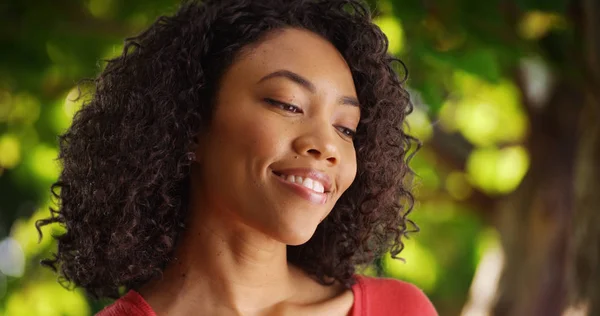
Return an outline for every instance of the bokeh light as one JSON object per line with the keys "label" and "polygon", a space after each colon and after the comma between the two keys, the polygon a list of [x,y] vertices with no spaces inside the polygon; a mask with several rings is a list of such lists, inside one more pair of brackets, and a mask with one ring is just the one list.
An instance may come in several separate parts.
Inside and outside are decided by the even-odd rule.
{"label": "bokeh light", "polygon": [[46,181],[50,182],[55,179],[57,179],[60,172],[60,168],[56,159],[58,155],[58,150],[55,148],[47,145],[41,144],[34,148],[32,152],[27,156],[27,162],[32,171],[37,177]]}
{"label": "bokeh light", "polygon": [[83,316],[90,315],[90,308],[83,293],[79,290],[69,291],[60,286],[53,278],[45,281],[32,283],[28,283],[22,291],[12,293],[7,299],[5,311],[6,315],[34,315],[57,316]]}
{"label": "bokeh light", "polygon": [[0,241],[0,273],[9,276],[16,277],[20,277],[23,275],[25,266],[25,256],[23,250],[21,246],[17,241],[10,237],[8,237]]}
{"label": "bokeh light", "polygon": [[457,72],[453,78],[457,89],[456,98],[449,100],[443,107],[455,107],[454,111],[450,110],[445,111],[446,116],[440,116],[442,124],[455,125],[464,137],[476,145],[482,147],[489,146],[499,143],[510,143],[521,142],[526,135],[527,127],[524,111],[520,102],[520,94],[515,85],[507,81],[503,81],[497,84],[492,84],[464,72]]}
{"label": "bokeh light", "polygon": [[88,0],[88,7],[89,11],[94,17],[99,18],[108,18],[115,9],[114,6],[116,3],[112,0]]}
{"label": "bokeh light", "polygon": [[405,261],[393,259],[389,253],[383,259],[383,266],[386,273],[390,276],[403,279],[419,285],[425,291],[432,291],[435,287],[438,280],[438,272],[440,268],[432,252],[417,241],[412,239],[405,241],[405,248],[401,256]]}
{"label": "bokeh light", "polygon": [[389,38],[389,42],[388,51],[391,53],[396,55],[401,53],[404,47],[404,38],[403,29],[401,23],[395,16],[391,15],[387,15],[376,18],[374,21],[381,29],[384,33]]}
{"label": "bokeh light", "polygon": [[491,194],[504,194],[512,191],[519,185],[526,173],[529,167],[529,157],[527,151],[521,146],[506,147],[508,148],[498,149],[493,147],[487,148],[475,149],[469,157],[467,164],[467,170],[468,176],[472,184],[482,189]]}
{"label": "bokeh light", "polygon": [[[374,277],[381,269],[384,275],[409,281],[424,289],[442,315],[485,315],[493,306],[504,257],[515,256],[514,250],[501,248],[507,222],[497,221],[503,211],[497,205],[512,198],[529,171],[536,163],[528,151],[533,130],[531,113],[543,113],[556,95],[574,89],[583,96],[584,80],[575,81],[584,62],[575,58],[581,41],[574,28],[586,23],[570,20],[569,13],[560,9],[561,4],[555,1],[517,2],[507,5],[518,10],[509,20],[493,5],[473,5],[472,1],[433,2],[376,0],[375,22],[389,38],[388,51],[401,59],[411,72],[405,86],[416,108],[407,118],[407,133],[418,138],[425,145],[409,163],[413,171],[415,204],[409,216],[420,228],[420,232],[411,234],[399,256],[407,261],[394,260],[387,254],[360,272]],[[43,227],[44,237],[39,243],[35,222],[50,215],[50,186],[60,175],[57,137],[69,127],[74,116],[89,99],[95,83],[76,84],[80,78],[92,78],[107,65],[104,61],[122,54],[124,38],[135,35],[178,4],[170,0],[144,1],[87,0],[55,3],[51,6],[8,0],[7,8],[19,7],[4,21],[18,21],[19,32],[8,31],[0,72],[0,315],[91,315],[104,304],[87,298],[81,289],[70,291],[58,285],[55,274],[39,265],[40,259],[49,257],[58,245],[50,236],[65,233],[65,227],[57,224]],[[567,117],[581,107],[569,98],[563,110]],[[544,229],[534,230],[534,242],[545,243]],[[587,308],[570,308],[564,315],[583,315]],[[467,314],[465,306],[475,307],[476,314]],[[555,122],[546,122],[538,125],[555,126]],[[558,90],[557,82],[569,89]],[[394,69],[404,71],[397,62]]]}
{"label": "bokeh light", "polygon": [[445,187],[449,194],[455,199],[460,201],[468,198],[472,193],[472,187],[468,180],[467,174],[459,171],[451,171],[446,178]]}
{"label": "bokeh light", "polygon": [[422,142],[427,142],[433,135],[433,127],[432,123],[427,114],[422,108],[416,107],[410,115],[407,116],[407,124],[409,128],[409,133],[413,136],[417,138]]}
{"label": "bokeh light", "polygon": [[17,123],[27,125],[32,124],[38,120],[40,113],[40,107],[41,105],[39,99],[27,92],[21,92],[13,96],[12,103],[12,107],[8,117],[8,121],[12,123]]}
{"label": "bokeh light", "polygon": [[567,23],[563,17],[556,13],[539,11],[540,10],[533,10],[525,13],[522,17],[518,27],[519,34],[526,39],[532,40],[541,38],[554,28],[565,28]]}
{"label": "bokeh light", "polygon": [[20,145],[19,139],[14,135],[9,134],[5,134],[0,136],[0,168],[4,168],[8,169],[13,168],[19,164],[21,160]]}

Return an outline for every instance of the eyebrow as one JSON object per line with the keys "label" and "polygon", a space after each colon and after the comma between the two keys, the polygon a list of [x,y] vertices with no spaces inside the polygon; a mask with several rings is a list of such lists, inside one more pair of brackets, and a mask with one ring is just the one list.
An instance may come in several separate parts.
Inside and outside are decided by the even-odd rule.
{"label": "eyebrow", "polygon": [[[287,70],[278,70],[261,78],[258,82],[259,83],[275,78],[280,77],[288,79],[294,82],[303,87],[307,90],[314,94],[316,91],[315,85],[305,78],[298,74],[294,72]],[[359,102],[357,98],[352,96],[343,96],[338,100],[342,104],[349,105],[359,107]]]}

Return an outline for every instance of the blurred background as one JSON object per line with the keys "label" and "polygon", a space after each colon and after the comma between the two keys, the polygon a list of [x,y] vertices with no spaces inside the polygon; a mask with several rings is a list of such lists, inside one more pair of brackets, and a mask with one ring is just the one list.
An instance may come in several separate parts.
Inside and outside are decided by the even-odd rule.
{"label": "blurred background", "polygon": [[[410,74],[408,83],[416,109],[409,117],[410,132],[423,140],[424,146],[411,163],[418,176],[415,190],[418,201],[410,217],[422,228],[407,243],[402,255],[406,263],[384,256],[363,273],[381,270],[388,276],[413,282],[426,291],[441,315],[600,315],[600,0],[383,0],[369,2],[376,11],[376,22],[389,37],[389,50],[407,64]],[[0,315],[92,315],[111,301],[91,301],[80,288],[67,290],[57,283],[55,274],[39,265],[40,258],[51,256],[57,245],[48,237],[39,243],[34,221],[49,215],[50,185],[56,180],[61,167],[57,164],[57,135],[65,130],[81,104],[73,101],[78,79],[96,76],[105,64],[101,60],[120,54],[124,38],[136,34],[152,23],[160,14],[175,12],[177,0],[59,0],[55,1],[5,0],[0,3]],[[62,227],[44,227],[45,234],[60,234]]]}

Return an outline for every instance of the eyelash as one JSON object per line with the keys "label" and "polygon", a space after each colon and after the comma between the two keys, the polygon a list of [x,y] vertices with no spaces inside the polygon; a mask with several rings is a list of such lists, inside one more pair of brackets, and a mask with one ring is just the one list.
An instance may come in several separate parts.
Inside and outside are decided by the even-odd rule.
{"label": "eyelash", "polygon": [[356,135],[356,131],[342,126],[339,126],[338,129],[339,130],[346,136],[350,138],[350,139],[354,139],[355,135]]}
{"label": "eyelash", "polygon": [[294,105],[289,104],[281,102],[271,99],[265,99],[266,102],[279,108],[285,111],[287,111],[293,113],[303,113],[302,109]]}
{"label": "eyelash", "polygon": [[[271,99],[268,98],[264,100],[266,101],[266,102],[283,110],[286,111],[293,113],[303,113],[302,109],[294,105],[289,104]],[[341,126],[337,126],[336,128],[347,137],[351,139],[352,139],[356,136],[356,131],[352,129]]]}

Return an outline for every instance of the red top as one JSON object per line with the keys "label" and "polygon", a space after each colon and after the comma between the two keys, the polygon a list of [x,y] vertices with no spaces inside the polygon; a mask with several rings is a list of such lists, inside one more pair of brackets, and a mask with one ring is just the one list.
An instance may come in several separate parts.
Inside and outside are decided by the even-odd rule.
{"label": "red top", "polygon": [[[351,316],[378,316],[385,315],[408,316],[438,316],[437,312],[427,297],[420,289],[413,285],[399,280],[384,278],[374,278],[362,276],[356,276],[357,282],[352,288],[354,295],[354,303],[350,313]],[[103,309],[95,316],[156,316],[156,314],[140,294],[135,291],[130,290],[127,294],[117,300],[112,304]]]}

